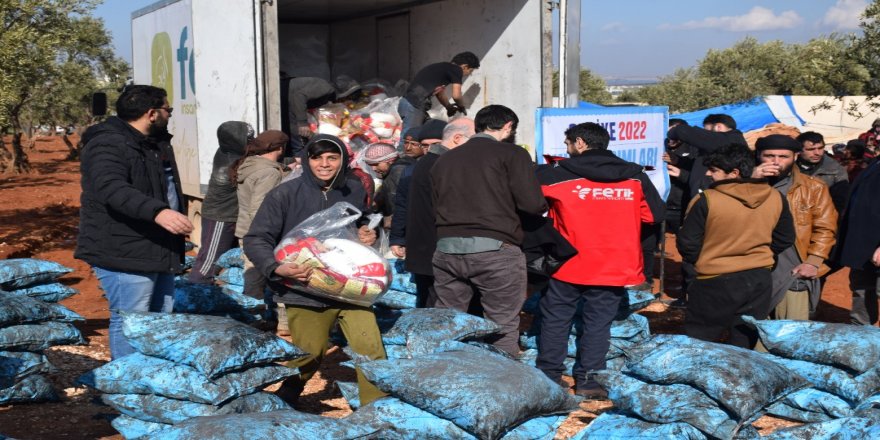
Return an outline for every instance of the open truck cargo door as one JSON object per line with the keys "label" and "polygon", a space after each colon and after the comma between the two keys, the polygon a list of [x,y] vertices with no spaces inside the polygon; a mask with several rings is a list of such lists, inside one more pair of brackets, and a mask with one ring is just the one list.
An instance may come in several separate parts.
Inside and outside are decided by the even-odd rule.
{"label": "open truck cargo door", "polygon": [[179,168],[183,193],[196,199],[204,196],[211,173],[214,154],[217,148],[216,130],[221,123],[230,120],[248,121],[257,131],[266,128],[266,115],[263,83],[264,73],[262,31],[262,8],[260,0],[216,3],[210,0],[171,0],[157,3],[132,13],[132,48],[135,83],[163,87],[168,93],[169,105],[175,109],[167,127],[174,136],[172,143]]}

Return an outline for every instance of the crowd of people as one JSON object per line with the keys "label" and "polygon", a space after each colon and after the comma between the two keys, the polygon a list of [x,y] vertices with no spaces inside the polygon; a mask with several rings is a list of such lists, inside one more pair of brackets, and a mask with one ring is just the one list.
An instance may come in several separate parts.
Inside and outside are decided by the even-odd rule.
{"label": "crowd of people", "polygon": [[[819,133],[765,136],[751,150],[730,115],[709,115],[701,128],[671,119],[665,157],[673,186],[665,203],[641,166],[621,159],[609,150],[610,134],[600,125],[588,122],[571,126],[564,132],[568,158],[537,167],[527,150],[515,145],[519,116],[503,105],[487,105],[469,119],[460,95],[461,78],[480,65],[474,54],[464,53],[419,73],[399,107],[405,123],[400,145],[373,143],[362,151],[363,163],[382,181],[378,191],[364,169],[352,169],[351,149],[336,136],[307,133],[300,124],[292,136],[272,129],[257,135],[245,122],[229,121],[217,128],[218,148],[201,216],[201,244],[189,281],[213,283],[216,257],[238,245],[245,255],[245,293],[267,302],[266,330],[284,332],[309,355],[291,362],[301,372],[283,383],[277,394],[293,404],[320,366],[333,327],[338,325],[354,352],[374,360],[386,357],[373,309],[317,297],[294,287],[309,280],[310,267],[276,261],[273,249],[298,223],[338,202],[349,202],[365,213],[381,213],[385,220],[374,229],[359,221],[358,240],[371,247],[382,232],[389,236],[390,254],[403,259],[418,289],[417,306],[452,309],[481,315],[501,328],[491,343],[513,357],[519,354],[520,311],[536,276],[542,281],[537,367],[561,386],[569,332],[577,319],[583,324],[574,373],[574,392],[589,399],[607,397],[591,373],[604,369],[612,322],[628,288],[652,285],[651,268],[660,222],[666,222],[682,256],[685,333],[696,338],[755,348],[758,335],[741,318],[810,319],[818,304],[825,276],[848,266],[853,294],[852,323],[872,325],[878,321],[877,291],[880,286],[880,203],[871,200],[880,192],[879,160],[864,161],[877,150],[876,140],[838,164]],[[92,265],[111,306],[110,347],[113,359],[132,352],[121,331],[120,310],[170,312],[175,276],[182,268],[185,237],[194,229],[187,216],[167,125],[172,113],[164,89],[138,85],[126,87],[116,103],[116,116],[89,129],[83,137],[81,221],[76,256]],[[424,118],[425,100],[439,99],[452,117],[448,122]],[[358,372],[361,405],[384,396]],[[442,89],[454,83],[451,103]],[[295,158],[282,159],[295,143]],[[308,137],[302,147],[291,137]]]}

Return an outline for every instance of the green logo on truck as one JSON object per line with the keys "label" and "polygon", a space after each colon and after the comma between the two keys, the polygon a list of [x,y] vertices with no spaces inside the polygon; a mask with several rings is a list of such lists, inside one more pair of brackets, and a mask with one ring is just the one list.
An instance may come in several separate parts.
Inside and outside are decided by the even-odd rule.
{"label": "green logo on truck", "polygon": [[174,90],[172,47],[170,37],[166,32],[156,33],[153,39],[151,52],[152,68],[152,85],[158,87],[165,89],[168,97],[169,105],[173,105],[173,99],[175,95]]}

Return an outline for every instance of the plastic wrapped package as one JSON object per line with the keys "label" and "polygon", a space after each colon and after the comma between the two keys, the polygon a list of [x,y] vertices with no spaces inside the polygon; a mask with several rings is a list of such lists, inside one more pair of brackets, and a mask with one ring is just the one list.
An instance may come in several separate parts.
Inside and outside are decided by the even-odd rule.
{"label": "plastic wrapped package", "polygon": [[307,218],[284,237],[275,249],[276,261],[312,267],[312,272],[307,282],[301,283],[291,280],[284,281],[288,287],[333,300],[363,306],[370,306],[387,291],[390,284],[391,270],[388,262],[374,249],[359,242],[355,223],[363,214],[350,203],[340,202]]}
{"label": "plastic wrapped package", "polygon": [[348,114],[348,111],[345,105],[340,103],[333,103],[322,106],[317,109],[317,116],[319,128],[325,124],[330,124],[340,129],[343,128],[345,120]]}

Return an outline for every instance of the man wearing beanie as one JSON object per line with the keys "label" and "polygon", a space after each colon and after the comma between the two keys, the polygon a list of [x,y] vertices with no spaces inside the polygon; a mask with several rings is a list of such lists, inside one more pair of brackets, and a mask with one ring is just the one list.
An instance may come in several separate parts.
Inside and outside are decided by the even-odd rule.
{"label": "man wearing beanie", "polygon": [[[248,147],[245,157],[234,164],[230,171],[230,179],[237,184],[239,206],[235,234],[240,243],[250,228],[253,219],[268,192],[280,184],[287,171],[279,161],[289,140],[288,136],[277,130],[269,130],[260,134]],[[250,259],[244,254],[244,294],[265,301],[268,312],[266,316],[267,326],[266,330],[277,331],[286,336],[287,327],[282,308],[277,310],[271,297],[266,298],[266,279],[254,266]]]}
{"label": "man wearing beanie", "polygon": [[190,282],[197,283],[211,284],[218,268],[213,264],[219,256],[237,245],[235,231],[238,214],[238,200],[235,182],[230,179],[230,167],[245,154],[246,146],[253,141],[255,133],[252,127],[247,123],[238,121],[227,121],[220,125],[217,131],[219,147],[213,159],[213,167],[201,213],[201,239],[198,253],[188,278]]}
{"label": "man wearing beanie", "polygon": [[794,244],[779,254],[776,265],[772,272],[771,319],[808,320],[817,305],[821,292],[820,277],[830,270],[825,263],[836,240],[837,213],[826,184],[817,178],[803,174],[794,166],[796,157],[801,148],[801,143],[787,135],[776,134],[757,139],[756,146],[758,164],[752,174],[752,178],[766,178],[770,185],[785,196],[794,220],[796,239]]}
{"label": "man wearing beanie", "polygon": [[777,254],[792,246],[795,240],[794,228],[786,199],[763,180],[749,178],[754,168],[754,155],[745,145],[732,144],[719,149],[705,158],[706,174],[714,182],[691,201],[682,226],[677,235],[677,247],[684,261],[694,265],[697,276],[689,288],[685,325],[685,331],[688,336],[712,342],[717,342],[725,331],[729,332],[727,343],[744,348],[753,348],[758,340],[757,331],[742,320],[742,316],[765,317],[770,312],[771,289],[771,271]]}
{"label": "man wearing beanie", "polygon": [[395,197],[397,193],[401,177],[408,166],[415,163],[415,159],[408,156],[401,156],[393,145],[379,142],[371,144],[364,149],[364,162],[382,179],[382,183],[376,193],[374,202],[378,212],[386,218],[386,225],[390,228],[390,219],[393,213]]}
{"label": "man wearing beanie", "polygon": [[408,130],[403,137],[403,143],[404,147],[403,152],[406,155],[415,159],[419,158],[424,154],[419,141],[419,134],[421,127],[416,127]]}

